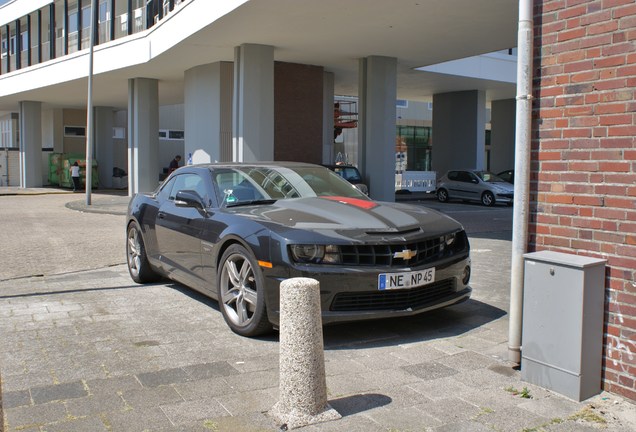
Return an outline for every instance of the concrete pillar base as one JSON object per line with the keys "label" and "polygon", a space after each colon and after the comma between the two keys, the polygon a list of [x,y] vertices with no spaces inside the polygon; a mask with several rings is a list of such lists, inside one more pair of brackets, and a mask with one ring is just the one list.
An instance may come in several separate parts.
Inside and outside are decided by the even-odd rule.
{"label": "concrete pillar base", "polygon": [[313,415],[300,411],[289,411],[279,401],[270,411],[269,413],[281,426],[285,424],[288,430],[303,427],[309,425],[340,419],[341,415],[328,404],[322,412]]}

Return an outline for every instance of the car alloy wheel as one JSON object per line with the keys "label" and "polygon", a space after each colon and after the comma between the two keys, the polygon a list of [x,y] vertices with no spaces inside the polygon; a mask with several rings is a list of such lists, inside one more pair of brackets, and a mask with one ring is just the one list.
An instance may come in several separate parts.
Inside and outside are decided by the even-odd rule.
{"label": "car alloy wheel", "polygon": [[439,189],[437,192],[437,196],[439,201],[442,202],[447,202],[449,198],[448,199],[448,194],[446,190],[444,189]]}
{"label": "car alloy wheel", "polygon": [[144,242],[138,225],[134,222],[129,224],[127,235],[126,249],[127,257],[127,266],[132,279],[138,283],[144,283],[156,281],[159,277],[150,266],[147,257]]}
{"label": "car alloy wheel", "polygon": [[248,250],[240,245],[236,244],[229,247],[221,257],[220,271],[218,279],[219,295],[222,313],[227,324],[235,333],[245,336],[255,336],[269,331],[271,327],[265,309],[265,301],[263,293],[264,281],[261,270],[256,260]]}
{"label": "car alloy wheel", "polygon": [[495,203],[495,199],[494,195],[490,192],[489,191],[485,191],[482,195],[481,200],[482,204],[486,206],[493,206]]}

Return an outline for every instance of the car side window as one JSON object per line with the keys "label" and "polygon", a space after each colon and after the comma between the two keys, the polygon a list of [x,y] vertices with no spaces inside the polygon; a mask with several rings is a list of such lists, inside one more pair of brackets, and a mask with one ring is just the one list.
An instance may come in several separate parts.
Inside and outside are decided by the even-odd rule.
{"label": "car side window", "polygon": [[457,180],[463,182],[469,183],[473,181],[472,180],[470,173],[462,171],[458,173],[458,177]]}
{"label": "car side window", "polygon": [[161,201],[167,200],[170,195],[171,195],[171,191],[174,185],[175,179],[173,176],[170,180],[164,183],[157,194],[157,198],[160,202]]}
{"label": "car side window", "polygon": [[202,199],[206,199],[207,195],[204,181],[199,175],[187,173],[175,176],[174,181],[168,196],[168,200],[174,201],[178,192],[185,190],[196,192]]}
{"label": "car side window", "polygon": [[447,176],[449,180],[455,181],[458,180],[458,172],[454,171],[450,171]]}

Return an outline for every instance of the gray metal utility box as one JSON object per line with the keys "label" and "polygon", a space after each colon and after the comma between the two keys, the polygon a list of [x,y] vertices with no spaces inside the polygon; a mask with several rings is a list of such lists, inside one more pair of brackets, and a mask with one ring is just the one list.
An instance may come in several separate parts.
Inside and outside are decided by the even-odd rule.
{"label": "gray metal utility box", "polygon": [[521,375],[522,380],[550,389],[577,401],[581,401],[601,392],[601,381],[605,278],[605,260],[549,251],[524,254],[524,286]]}

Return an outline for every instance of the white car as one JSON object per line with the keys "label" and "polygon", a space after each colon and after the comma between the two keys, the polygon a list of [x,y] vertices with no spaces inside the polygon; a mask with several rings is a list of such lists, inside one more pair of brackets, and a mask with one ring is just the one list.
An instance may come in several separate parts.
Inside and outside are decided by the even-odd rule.
{"label": "white car", "polygon": [[504,203],[508,205],[512,205],[514,196],[514,186],[500,178],[491,172],[479,170],[450,170],[438,182],[436,191],[439,202],[446,202],[452,199],[458,199],[468,201],[477,201],[486,206],[492,206],[498,203]]}

